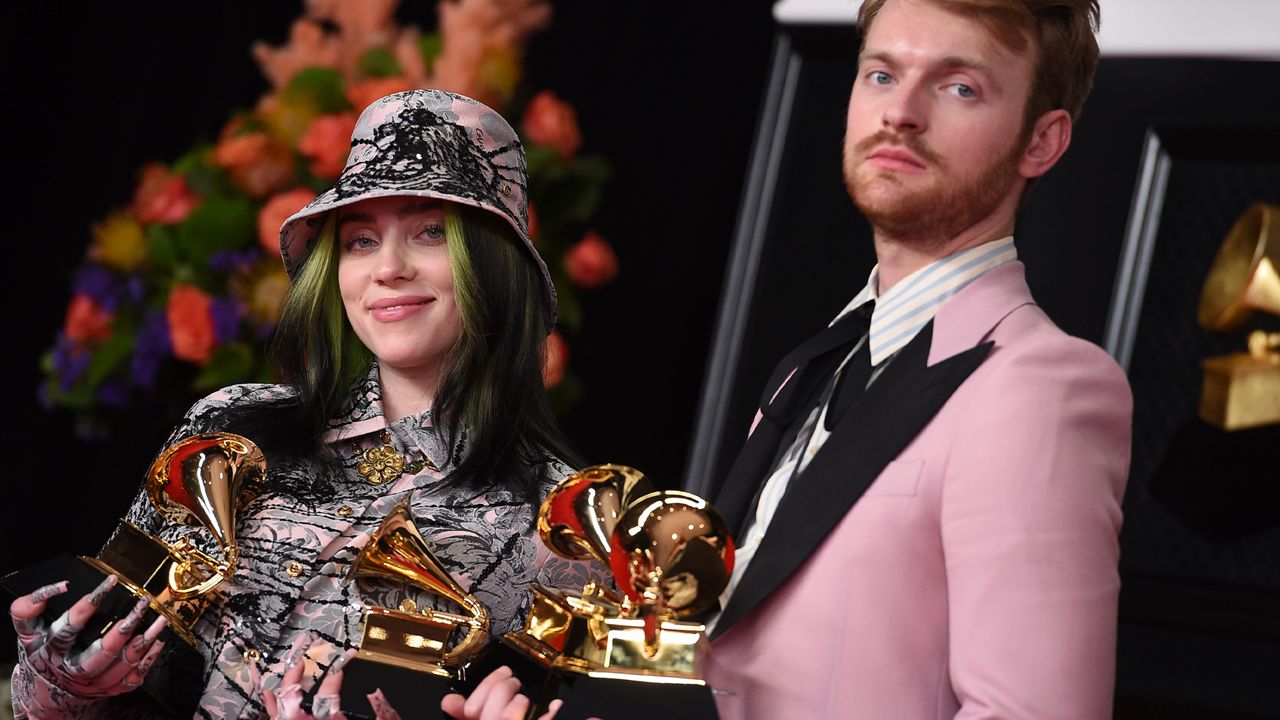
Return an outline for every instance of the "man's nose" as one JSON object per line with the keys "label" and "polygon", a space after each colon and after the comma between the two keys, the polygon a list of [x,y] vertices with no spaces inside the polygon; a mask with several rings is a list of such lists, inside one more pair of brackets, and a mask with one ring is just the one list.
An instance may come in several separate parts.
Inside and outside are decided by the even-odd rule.
{"label": "man's nose", "polygon": [[927,128],[927,106],[928,100],[924,88],[915,83],[908,84],[904,83],[898,89],[888,100],[882,114],[882,126],[898,133],[921,133]]}

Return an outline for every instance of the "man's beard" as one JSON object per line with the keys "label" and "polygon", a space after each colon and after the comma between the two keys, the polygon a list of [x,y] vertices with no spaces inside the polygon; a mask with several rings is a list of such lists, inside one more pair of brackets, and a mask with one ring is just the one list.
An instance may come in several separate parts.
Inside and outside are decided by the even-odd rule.
{"label": "man's beard", "polygon": [[[918,138],[912,135],[902,136],[883,130],[849,147],[847,140],[843,161],[845,183],[852,200],[876,231],[894,240],[924,249],[943,244],[992,213],[1004,199],[1016,178],[1025,138],[1019,138],[1007,154],[971,176],[953,176],[947,165]],[[898,175],[863,165],[866,156],[879,146],[884,144],[903,147],[916,154],[929,168],[933,182],[921,188],[908,190]]]}

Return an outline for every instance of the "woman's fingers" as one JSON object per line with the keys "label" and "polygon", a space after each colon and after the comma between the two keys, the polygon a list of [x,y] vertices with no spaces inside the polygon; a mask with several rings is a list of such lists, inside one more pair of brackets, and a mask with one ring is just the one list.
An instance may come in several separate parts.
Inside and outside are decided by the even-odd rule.
{"label": "woman's fingers", "polygon": [[376,689],[373,693],[366,695],[375,713],[375,720],[402,720],[397,711],[388,702],[380,689]]}
{"label": "woman's fingers", "polygon": [[[508,707],[517,696],[521,685],[520,681],[513,677],[508,677],[493,687],[488,696],[479,716],[482,720],[503,720],[507,717],[506,712]],[[527,711],[527,701],[524,707]]]}
{"label": "woman's fingers", "polygon": [[483,679],[465,701],[461,717],[470,720],[481,717],[481,712],[486,705],[489,697],[492,692],[513,676],[511,669],[504,665],[496,669]]}
{"label": "woman's fingers", "polygon": [[353,648],[337,658],[330,666],[323,680],[318,687],[312,705],[312,711],[316,720],[346,720],[340,709],[340,698],[344,667],[356,653]]}
{"label": "woman's fingers", "polygon": [[[563,705],[563,700],[558,698],[553,700],[549,703],[547,712],[540,716],[538,720],[553,720],[561,706]],[[600,720],[597,718],[591,718],[588,720]]]}
{"label": "woman's fingers", "polygon": [[40,616],[44,611],[50,598],[67,592],[69,585],[66,580],[41,587],[29,594],[15,599],[10,606],[11,620],[23,648],[29,653],[33,652],[42,644],[48,628]]}
{"label": "woman's fingers", "polygon": [[499,709],[499,715],[496,716],[496,720],[523,720],[528,712],[530,701],[528,697],[518,693],[519,683],[520,682],[516,681],[516,690],[513,695],[504,706]]}
{"label": "woman's fingers", "polygon": [[48,640],[46,644],[50,654],[59,657],[64,656],[81,630],[92,616],[106,596],[117,583],[119,579],[114,575],[108,575],[94,590],[77,601],[50,626]]}
{"label": "woman's fingers", "polygon": [[102,648],[105,652],[118,654],[125,648],[137,629],[149,606],[149,599],[144,597],[140,599],[126,616],[117,622],[115,626],[101,638]]}

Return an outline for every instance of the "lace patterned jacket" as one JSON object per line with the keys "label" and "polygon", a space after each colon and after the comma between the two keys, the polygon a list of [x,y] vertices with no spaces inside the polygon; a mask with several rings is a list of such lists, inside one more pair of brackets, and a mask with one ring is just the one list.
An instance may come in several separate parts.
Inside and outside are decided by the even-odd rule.
{"label": "lace patterned jacket", "polygon": [[[382,414],[375,366],[366,383],[352,396],[348,409],[332,422],[323,439],[341,460],[341,477],[334,477],[314,460],[271,460],[262,493],[239,513],[235,525],[241,560],[233,578],[216,589],[217,599],[197,624],[198,649],[204,660],[203,694],[196,717],[214,719],[265,717],[261,690],[278,688],[289,650],[308,632],[315,638],[306,655],[306,673],[318,679],[345,648],[358,644],[362,612],[367,604],[395,608],[408,597],[420,608],[431,607],[457,612],[450,601],[415,590],[376,581],[343,582],[351,563],[390,510],[408,496],[415,521],[435,555],[456,580],[488,608],[493,636],[521,627],[528,607],[530,583],[578,590],[594,572],[586,565],[550,554],[532,529],[533,509],[518,495],[504,490],[481,492],[441,485],[449,450],[432,426],[429,411],[388,424]],[[232,385],[196,403],[170,438],[170,443],[192,434],[220,430],[219,413],[231,404],[263,402],[293,391],[285,385]],[[394,448],[410,460],[404,473],[381,484],[372,484],[356,473],[357,453],[382,444],[385,430]],[[107,718],[147,717],[126,696],[95,702],[60,694],[64,717]],[[125,517],[143,529],[169,540],[200,532],[163,522],[142,492]],[[21,718],[24,692],[39,692],[20,663],[14,671],[14,705]],[[571,469],[548,456],[544,494]],[[412,460],[428,461],[420,472],[411,475]],[[458,454],[466,453],[464,433]]]}

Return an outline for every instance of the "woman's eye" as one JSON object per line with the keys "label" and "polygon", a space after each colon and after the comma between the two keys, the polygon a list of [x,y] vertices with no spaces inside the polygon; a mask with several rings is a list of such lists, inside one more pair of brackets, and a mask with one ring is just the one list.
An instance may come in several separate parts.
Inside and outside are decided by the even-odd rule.
{"label": "woman's eye", "polygon": [[428,224],[419,234],[419,236],[430,241],[443,241],[445,237],[445,231],[442,224]]}
{"label": "woman's eye", "polygon": [[358,235],[352,237],[346,241],[345,246],[348,251],[355,251],[369,249],[375,247],[377,243],[375,239],[366,235]]}

